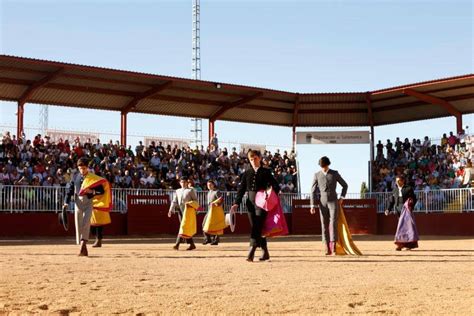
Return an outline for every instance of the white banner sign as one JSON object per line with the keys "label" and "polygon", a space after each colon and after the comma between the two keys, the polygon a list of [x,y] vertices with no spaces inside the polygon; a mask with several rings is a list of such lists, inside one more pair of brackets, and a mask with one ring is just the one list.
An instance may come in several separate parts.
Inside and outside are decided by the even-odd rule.
{"label": "white banner sign", "polygon": [[175,145],[178,145],[178,148],[181,148],[189,146],[189,141],[184,139],[163,138],[155,137],[145,137],[144,140],[144,144],[146,147],[150,146],[153,141],[155,142],[155,146],[159,146],[159,142],[162,142],[162,146],[166,148],[169,144],[173,149]]}
{"label": "white banner sign", "polygon": [[250,150],[258,150],[263,154],[266,149],[266,146],[264,145],[251,144],[241,143],[240,146],[241,151],[243,148],[244,152],[248,152]]}
{"label": "white banner sign", "polygon": [[297,132],[297,144],[366,144],[370,143],[370,133],[367,131],[349,131],[345,132],[343,131],[341,132]]}
{"label": "white banner sign", "polygon": [[66,141],[64,140],[68,140],[71,145],[77,139],[79,139],[80,143],[83,144],[89,141],[93,144],[95,144],[97,139],[99,138],[99,135],[94,133],[89,133],[69,131],[47,130],[46,135],[50,137],[50,141],[53,142],[57,143],[61,140]]}

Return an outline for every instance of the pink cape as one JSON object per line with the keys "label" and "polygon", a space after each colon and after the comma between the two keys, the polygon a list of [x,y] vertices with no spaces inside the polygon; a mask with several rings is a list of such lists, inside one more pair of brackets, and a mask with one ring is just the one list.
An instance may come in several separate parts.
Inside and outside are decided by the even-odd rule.
{"label": "pink cape", "polygon": [[[269,209],[262,229],[262,236],[267,237],[275,237],[289,234],[288,227],[286,221],[280,202],[278,195],[272,190],[266,200],[268,206],[274,203],[274,207]],[[258,191],[263,193],[265,197],[265,191]],[[257,200],[257,196],[255,201],[258,207]]]}
{"label": "pink cape", "polygon": [[256,205],[261,208],[269,212],[270,211],[274,209],[278,204],[279,206],[279,197],[271,188],[267,190],[261,190],[256,193],[255,202]]}

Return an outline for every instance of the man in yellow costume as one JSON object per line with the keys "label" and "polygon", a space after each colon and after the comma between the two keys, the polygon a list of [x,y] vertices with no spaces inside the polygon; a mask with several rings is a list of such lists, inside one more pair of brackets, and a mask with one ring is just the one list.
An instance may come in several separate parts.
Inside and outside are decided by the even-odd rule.
{"label": "man in yellow costume", "polygon": [[222,206],[223,202],[223,198],[221,192],[217,190],[216,185],[212,180],[207,181],[208,194],[207,199],[208,209],[207,213],[203,222],[203,230],[205,238],[203,244],[205,245],[210,243],[212,245],[218,245],[219,241],[219,236],[224,234],[224,230],[227,226],[225,222],[225,216],[224,211]]}
{"label": "man in yellow costume", "polygon": [[72,179],[69,185],[64,204],[66,208],[74,195],[75,209],[76,237],[77,241],[81,246],[79,256],[88,256],[87,243],[89,239],[91,223],[91,219],[94,211],[107,214],[106,215],[100,214],[96,216],[95,222],[102,224],[108,221],[110,224],[110,217],[108,213],[112,207],[112,198],[110,186],[107,180],[89,172],[88,163],[88,159],[80,158],[77,164],[79,171]]}
{"label": "man in yellow costume", "polygon": [[196,249],[194,242],[192,237],[197,233],[196,211],[199,207],[196,191],[192,188],[188,188],[188,179],[185,177],[181,177],[180,182],[181,188],[177,190],[172,201],[167,217],[171,217],[173,213],[178,213],[180,220],[180,228],[175,245],[174,244],[173,249],[178,250],[181,242],[186,241],[190,246],[185,250],[192,250]]}

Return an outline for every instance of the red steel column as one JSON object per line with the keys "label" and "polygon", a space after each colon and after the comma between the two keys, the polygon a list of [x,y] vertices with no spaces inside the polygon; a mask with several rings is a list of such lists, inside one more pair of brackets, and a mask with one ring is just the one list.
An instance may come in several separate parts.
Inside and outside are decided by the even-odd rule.
{"label": "red steel column", "polygon": [[18,102],[17,115],[17,139],[20,139],[22,134],[24,131],[24,103],[20,102]]}
{"label": "red steel column", "polygon": [[125,112],[121,112],[121,132],[120,139],[121,145],[126,146],[127,136],[127,113]]}
{"label": "red steel column", "polygon": [[294,150],[295,152],[296,146],[296,126],[293,126],[292,129],[292,150]]}
{"label": "red steel column", "polygon": [[209,120],[209,146],[210,146],[212,138],[214,137],[215,131],[215,121],[211,120]]}
{"label": "red steel column", "polygon": [[463,118],[462,114],[456,116],[456,125],[457,133],[460,134],[463,129]]}

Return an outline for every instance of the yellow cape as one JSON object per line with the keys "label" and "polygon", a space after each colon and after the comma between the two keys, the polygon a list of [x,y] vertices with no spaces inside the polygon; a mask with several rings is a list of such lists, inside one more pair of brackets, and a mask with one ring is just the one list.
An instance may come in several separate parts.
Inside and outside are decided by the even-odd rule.
{"label": "yellow cape", "polygon": [[196,234],[197,230],[196,211],[199,207],[199,203],[196,201],[190,201],[185,203],[185,208],[180,225],[179,236],[186,239],[192,238]]}
{"label": "yellow cape", "polygon": [[85,195],[84,191],[87,189],[93,189],[97,186],[102,185],[104,189],[104,194],[95,196],[92,201],[93,205],[93,213],[91,217],[91,226],[101,226],[106,225],[111,223],[111,219],[109,213],[112,207],[112,194],[109,182],[107,180],[92,173],[88,173],[83,181],[79,195]]}
{"label": "yellow cape", "polygon": [[222,197],[211,203],[211,206],[203,226],[203,231],[209,234],[214,235],[223,235],[224,230],[227,226],[225,222],[225,216],[223,208],[221,204],[223,200]]}
{"label": "yellow cape", "polygon": [[345,254],[354,255],[362,255],[361,251],[357,247],[353,241],[342,207],[339,207],[338,221],[337,226],[338,236],[338,240],[336,243],[336,255],[347,255]]}

